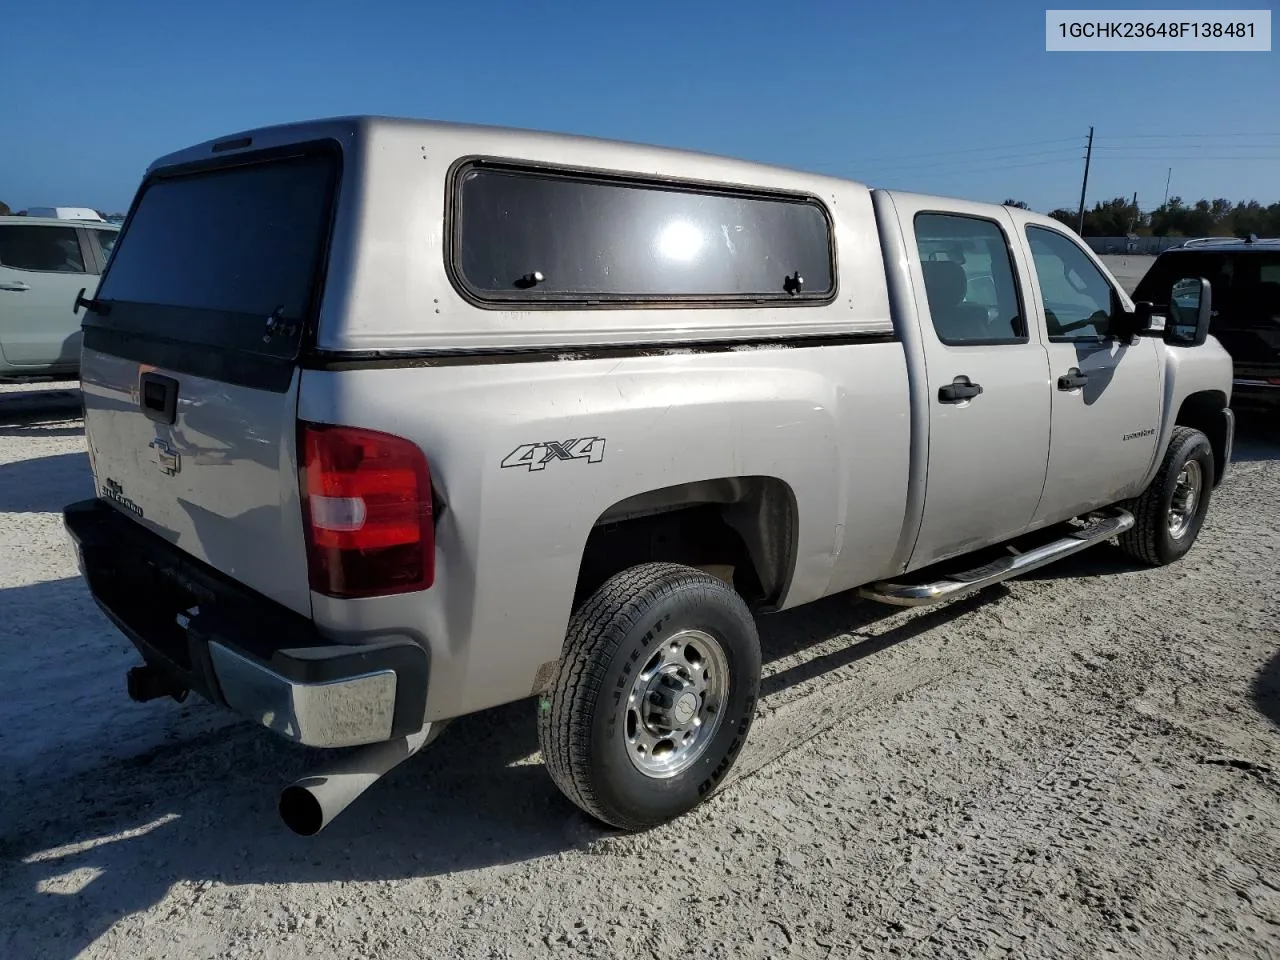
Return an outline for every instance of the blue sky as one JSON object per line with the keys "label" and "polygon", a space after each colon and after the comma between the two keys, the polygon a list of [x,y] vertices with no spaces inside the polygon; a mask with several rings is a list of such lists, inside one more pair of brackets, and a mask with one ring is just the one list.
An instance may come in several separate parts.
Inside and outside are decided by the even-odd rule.
{"label": "blue sky", "polygon": [[[1160,204],[1171,165],[1173,195],[1280,201],[1280,53],[1045,53],[1044,3],[742,1],[621,5],[494,2],[476,5],[404,0],[180,3],[127,0],[112,2],[10,3],[3,19],[4,146],[0,151],[0,199],[17,209],[32,205],[88,205],[111,211],[125,209],[146,165],[159,154],[208,138],[267,123],[350,113],[377,113],[531,127],[699,149],[848,176],[877,185],[997,201],[1016,196],[1041,209],[1078,203],[1084,139],[1091,124],[1097,129],[1089,201],[1136,193],[1144,209]],[[1196,8],[1264,7],[1262,3],[1199,3]],[[1165,7],[1131,1],[1126,8]]]}

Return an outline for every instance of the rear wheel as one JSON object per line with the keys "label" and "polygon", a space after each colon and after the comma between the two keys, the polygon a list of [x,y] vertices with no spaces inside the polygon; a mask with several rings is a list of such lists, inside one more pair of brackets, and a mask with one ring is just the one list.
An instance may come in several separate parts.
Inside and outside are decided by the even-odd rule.
{"label": "rear wheel", "polygon": [[695,807],[719,786],[737,758],[752,723],[759,684],[760,652],[754,620],[742,599],[725,582],[693,568],[667,563],[646,563],[618,573],[599,587],[571,618],[558,677],[539,705],[539,736],[546,767],[560,790],[586,813],[610,825],[631,831],[661,824]]}
{"label": "rear wheel", "polygon": [[1213,452],[1209,440],[1201,431],[1178,425],[1173,430],[1165,456],[1157,473],[1144,493],[1129,505],[1135,518],[1135,526],[1120,536],[1119,543],[1126,553],[1143,562],[1155,565],[1165,565],[1175,562],[1188,552],[1198,536],[1208,509],[1215,469]]}

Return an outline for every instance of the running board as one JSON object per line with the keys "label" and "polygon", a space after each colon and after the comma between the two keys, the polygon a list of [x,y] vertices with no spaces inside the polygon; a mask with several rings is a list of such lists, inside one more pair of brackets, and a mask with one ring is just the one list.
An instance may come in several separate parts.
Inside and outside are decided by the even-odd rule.
{"label": "running board", "polygon": [[906,583],[883,581],[859,588],[859,596],[880,602],[900,606],[923,606],[954,599],[1038,568],[1102,542],[1127,531],[1134,526],[1134,518],[1128,511],[1114,508],[1090,514],[1084,527],[1062,538],[1025,552],[1016,552],[1016,548],[1010,545],[1011,554],[979,567],[950,574],[943,578],[927,583]]}

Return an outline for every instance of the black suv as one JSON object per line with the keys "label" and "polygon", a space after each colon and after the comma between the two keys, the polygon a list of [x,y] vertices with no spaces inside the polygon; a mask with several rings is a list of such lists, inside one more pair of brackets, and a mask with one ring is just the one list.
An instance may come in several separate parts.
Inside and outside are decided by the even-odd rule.
{"label": "black suv", "polygon": [[1157,301],[1180,277],[1203,277],[1210,281],[1212,309],[1210,330],[1232,357],[1234,368],[1232,405],[1280,403],[1280,239],[1255,239],[1208,238],[1190,241],[1161,253],[1134,290],[1134,301]]}

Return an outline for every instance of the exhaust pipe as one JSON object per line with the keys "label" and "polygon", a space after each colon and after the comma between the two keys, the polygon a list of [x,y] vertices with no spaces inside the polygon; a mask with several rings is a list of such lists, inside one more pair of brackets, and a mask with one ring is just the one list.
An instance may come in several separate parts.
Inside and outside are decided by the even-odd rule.
{"label": "exhaust pipe", "polygon": [[426,723],[420,731],[405,737],[361,747],[333,764],[294,782],[282,791],[279,802],[279,814],[287,826],[299,836],[315,836],[369,787],[390,770],[418,752],[440,732],[442,724]]}

